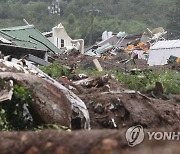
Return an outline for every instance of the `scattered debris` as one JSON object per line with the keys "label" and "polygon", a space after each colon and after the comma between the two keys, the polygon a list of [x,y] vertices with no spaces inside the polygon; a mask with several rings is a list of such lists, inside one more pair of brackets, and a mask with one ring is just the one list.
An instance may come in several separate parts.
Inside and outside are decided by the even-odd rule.
{"label": "scattered debris", "polygon": [[99,103],[97,103],[94,108],[94,112],[100,114],[102,114],[104,111],[103,105]]}
{"label": "scattered debris", "polygon": [[[14,73],[5,71],[0,73],[0,78],[8,80],[12,79],[22,85],[27,84],[33,89],[36,100],[35,98],[33,102],[33,107],[34,111],[41,121],[52,124],[53,123],[58,123],[65,126],[70,127],[71,125],[71,112],[70,105],[72,109],[72,111],[76,113],[76,117],[73,118],[77,117],[81,118],[81,124],[80,128],[83,127],[86,129],[90,129],[89,118],[89,114],[85,105],[83,101],[79,99],[76,95],[67,89],[58,82],[53,79],[33,65],[27,61],[25,61],[26,63],[26,68],[24,68],[20,65],[14,62],[5,62],[6,67],[10,67],[23,68],[21,73]],[[54,97],[51,99],[52,95]]]}
{"label": "scattered debris", "polygon": [[[28,106],[22,105],[31,123],[33,121],[41,125],[61,125],[64,130],[88,129],[118,129],[123,130],[137,124],[141,125],[146,129],[174,128],[178,128],[180,123],[179,72],[180,69],[179,40],[165,40],[164,36],[167,32],[161,27],[152,30],[148,29],[141,35],[130,35],[124,32],[114,33],[105,31],[102,36],[102,41],[95,44],[86,50],[84,50],[84,39],[71,40],[61,23],[49,32],[42,34],[31,25],[26,26],[7,28],[0,30],[0,45],[1,49],[0,56],[0,107],[11,102],[14,98],[16,86],[27,87],[32,91]],[[92,140],[86,145],[91,145],[92,141],[102,140],[102,146],[89,148],[85,147],[93,153],[101,152],[110,153],[118,153],[122,147],[126,150],[126,143],[117,142],[117,138],[123,137],[116,131],[99,130],[87,132],[86,131],[74,132],[67,134],[58,132],[53,138],[54,133],[46,131],[52,135],[48,140],[52,137],[52,141],[60,143],[64,139],[68,141],[71,137],[83,142],[90,136]],[[45,139],[43,144],[48,144],[48,148],[51,147],[51,143],[47,142],[45,132],[35,134],[31,132],[18,133],[8,135],[13,137],[18,134],[19,138],[17,140],[18,144],[26,140],[29,146],[40,136]],[[73,144],[74,140],[71,140],[71,147],[67,149],[67,142],[62,146],[54,145],[57,149],[52,148],[47,152],[54,153],[72,153],[74,147],[81,149],[83,144]],[[11,150],[16,153],[46,152],[43,147],[34,147],[22,149],[26,146],[20,148]],[[175,69],[173,77],[168,75],[167,71],[163,77],[151,72],[162,70],[166,70]],[[8,142],[6,134],[1,134],[3,137],[3,141]],[[63,138],[60,142],[56,139],[59,135]],[[7,144],[0,144],[0,149],[4,150],[2,145]],[[4,149],[8,153],[11,149]],[[26,89],[18,88],[24,92]],[[86,73],[76,73],[81,71]],[[102,137],[107,138],[105,141]],[[91,69],[92,72],[87,72]],[[39,146],[39,143],[34,144]]]}
{"label": "scattered debris", "polygon": [[23,58],[26,59],[29,61],[31,61],[38,65],[47,66],[51,65],[51,63],[42,59],[37,57],[30,54],[29,54]]}
{"label": "scattered debris", "polygon": [[96,59],[94,59],[93,62],[96,67],[98,71],[103,71],[103,70],[98,60]]}
{"label": "scattered debris", "polygon": [[0,102],[3,102],[7,100],[11,100],[12,99],[13,91],[13,82],[11,79],[8,84],[9,85],[5,85],[5,82],[4,85],[3,84],[2,82],[4,82],[1,78],[0,80],[1,84],[2,87],[3,85],[3,87],[0,88],[1,89],[0,94]]}

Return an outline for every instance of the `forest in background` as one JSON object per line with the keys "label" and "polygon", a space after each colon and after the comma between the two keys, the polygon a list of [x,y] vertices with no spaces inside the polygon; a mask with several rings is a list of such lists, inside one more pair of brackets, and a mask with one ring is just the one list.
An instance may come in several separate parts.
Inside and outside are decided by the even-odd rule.
{"label": "forest in background", "polygon": [[179,0],[97,0],[60,0],[60,6],[61,10],[60,15],[55,15],[49,14],[48,8],[51,4],[53,0],[0,0],[0,28],[16,26],[25,25],[22,18],[25,18],[30,24],[34,24],[41,32],[50,31],[52,27],[53,27],[61,22],[65,27],[69,35],[73,38],[86,38],[86,42],[88,41],[90,28],[91,28],[92,18],[91,10],[99,10],[93,13],[94,18],[93,23],[93,41],[100,37],[103,31],[112,31],[117,34],[120,31],[124,31],[130,34],[138,34],[143,32],[147,27],[151,29],[157,27],[162,26],[171,33],[173,33],[176,35],[172,35],[174,38],[180,35],[180,4]]}

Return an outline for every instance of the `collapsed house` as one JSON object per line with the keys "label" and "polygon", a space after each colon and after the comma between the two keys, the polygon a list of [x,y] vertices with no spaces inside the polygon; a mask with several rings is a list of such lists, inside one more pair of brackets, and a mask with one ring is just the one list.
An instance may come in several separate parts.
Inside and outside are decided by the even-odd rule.
{"label": "collapsed house", "polygon": [[[23,59],[18,60],[13,58],[10,61],[2,58],[0,53],[0,80],[5,86],[0,85],[0,99],[1,105],[7,104],[12,105],[13,96],[16,92],[13,88],[18,85],[30,88],[32,91],[32,101],[29,105],[32,109],[28,111],[32,117],[33,122],[38,124],[51,124],[64,126],[73,130],[78,129],[118,129],[117,131],[109,130],[100,130],[71,132],[71,133],[55,131],[35,132],[17,132],[1,134],[1,139],[0,149],[6,153],[32,153],[37,152],[44,153],[78,153],[83,149],[85,154],[89,152],[93,153],[99,152],[106,153],[118,153],[123,148],[127,152],[127,141],[125,143],[124,130],[134,125],[141,125],[145,128],[150,130],[163,128],[167,129],[171,128],[171,131],[177,131],[179,127],[180,117],[179,113],[180,105],[180,96],[165,95],[163,87],[160,82],[156,82],[154,87],[148,91],[130,90],[122,85],[113,74],[94,77],[83,74],[77,74],[70,80],[65,76],[54,79],[50,76],[39,69],[28,61]],[[1,31],[2,36],[0,39],[2,47],[9,47],[8,50],[1,50],[5,55],[9,54],[15,57],[21,57],[25,55],[25,51],[32,54],[34,50],[34,56],[40,57],[37,62],[42,58],[46,57],[47,53],[61,53],[64,46],[72,46],[73,42],[69,37],[64,37],[60,31],[58,35],[58,28],[56,37],[52,37],[52,41],[57,47],[41,35],[33,32],[29,26],[26,26],[30,28],[18,28],[20,33],[16,34],[12,29]],[[101,57],[106,55],[108,58],[106,60],[100,57],[100,62],[97,59],[93,60],[100,72],[102,69],[100,63],[105,62],[104,66],[108,66],[113,65],[107,70],[112,70],[117,65],[118,67],[129,61],[127,55],[131,54],[130,60],[136,57],[138,59],[141,51],[145,52],[148,48],[145,43],[135,39],[125,44],[122,51],[108,52],[114,49],[114,45],[117,44],[121,46],[128,36],[124,39],[122,35],[118,40],[115,36],[110,37],[101,44],[102,46],[95,49],[95,57],[99,52]],[[169,57],[169,55],[165,58],[162,56],[175,52],[174,56],[179,56],[179,40],[167,41],[160,41],[158,37],[155,41],[151,38],[153,44],[150,48],[149,53],[149,61],[156,63],[156,58],[164,60]],[[68,58],[61,58],[69,64],[75,60],[75,64],[82,64],[92,57],[91,56],[79,55],[76,58],[70,54]],[[150,142],[151,148],[146,146],[143,150],[147,152],[147,148],[150,152],[153,146],[157,149],[156,142]],[[143,75],[138,75],[137,79],[141,81],[148,77],[145,71]],[[112,41],[107,42],[113,38],[117,39],[116,43]],[[159,142],[163,147],[165,142]],[[131,71],[128,75],[136,73]],[[172,149],[176,150],[173,145],[171,144]],[[128,82],[133,82],[127,78]],[[86,142],[85,146],[81,144]],[[62,41],[63,44],[58,44]],[[21,125],[23,123],[17,122]],[[148,143],[146,141],[142,144]],[[42,56],[40,53],[42,50]]]}
{"label": "collapsed house", "polygon": [[116,34],[113,34],[115,33],[105,31],[105,32],[102,33],[102,41],[98,42],[94,45],[91,47],[86,49],[85,54],[85,55],[99,57],[105,56],[116,55],[117,52],[122,50],[129,44],[134,43],[140,40],[141,35],[129,35],[124,32],[120,32]]}
{"label": "collapsed house", "polygon": [[57,26],[53,27],[51,32],[47,32],[43,33],[48,39],[49,40],[58,48],[62,51],[67,53],[73,50],[79,51],[80,53],[84,53],[84,40],[82,39],[72,40],[68,34],[67,33],[63,25],[61,23]]}
{"label": "collapsed house", "polygon": [[30,60],[34,60],[38,62],[39,61],[44,62],[41,60],[48,61],[48,53],[60,53],[61,51],[52,43],[44,36],[43,37],[42,33],[38,30],[32,25],[27,25],[25,26],[14,27],[8,28],[0,29],[0,49],[1,51],[5,56],[10,55],[15,58],[21,58],[25,56],[28,56]]}
{"label": "collapsed house", "polygon": [[169,60],[170,56],[180,57],[180,40],[168,40],[166,41],[159,41],[152,46],[148,52],[149,54],[148,64],[151,66],[156,65],[164,65],[168,63],[168,58]]}
{"label": "collapsed house", "polygon": [[98,46],[102,46],[108,43],[114,46],[115,47],[122,48],[127,46],[127,44],[131,44],[130,43],[140,39],[141,35],[129,35],[124,32],[120,32],[117,34],[113,34],[107,37],[103,36],[105,35],[105,32],[103,32],[102,37],[102,41],[98,42],[97,44]]}
{"label": "collapsed house", "polygon": [[169,57],[171,61],[175,61],[179,62],[179,57],[180,52],[178,52],[179,44],[179,40],[173,40],[165,41],[167,40],[163,37],[167,32],[161,27],[159,27],[152,30],[151,30],[147,28],[142,35],[129,35],[124,32],[119,32],[118,34],[114,34],[111,32],[106,32],[108,31],[103,32],[102,37],[102,41],[98,42],[93,46],[87,49],[85,53],[85,55],[102,58],[103,60],[106,59],[115,59],[112,57],[116,57],[118,53],[123,53],[129,55],[129,59],[127,59],[123,62],[129,62],[132,60],[139,59],[144,60],[145,63],[151,65],[149,66],[156,65],[163,65],[167,64]]}

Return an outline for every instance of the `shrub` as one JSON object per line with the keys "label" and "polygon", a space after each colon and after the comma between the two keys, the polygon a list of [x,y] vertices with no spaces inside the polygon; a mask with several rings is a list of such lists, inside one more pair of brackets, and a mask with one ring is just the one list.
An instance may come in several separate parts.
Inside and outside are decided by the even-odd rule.
{"label": "shrub", "polygon": [[9,130],[28,130],[32,128],[33,126],[33,120],[31,115],[29,111],[29,107],[32,100],[32,91],[30,88],[17,85],[14,85],[14,91],[12,99],[9,101],[3,102],[1,106],[0,107],[0,130],[6,131]]}
{"label": "shrub", "polygon": [[54,78],[58,78],[62,76],[65,76],[69,78],[72,78],[72,74],[71,74],[70,70],[61,65],[56,61],[54,63],[49,66],[40,66],[40,69],[46,73],[47,74]]}

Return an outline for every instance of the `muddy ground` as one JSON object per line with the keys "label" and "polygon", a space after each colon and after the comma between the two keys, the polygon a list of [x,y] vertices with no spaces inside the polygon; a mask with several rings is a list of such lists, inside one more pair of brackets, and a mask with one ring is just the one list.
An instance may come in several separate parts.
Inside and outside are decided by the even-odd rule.
{"label": "muddy ground", "polygon": [[[163,129],[165,131],[169,130],[178,132],[180,125],[180,95],[174,95],[172,99],[168,99],[162,95],[161,99],[156,99],[150,96],[147,92],[142,93],[137,91],[129,90],[120,83],[112,76],[107,75],[95,77],[88,76],[83,79],[75,79],[70,81],[64,77],[57,79],[57,81],[76,94],[86,105],[90,115],[90,121],[91,131],[78,130],[82,128],[82,120],[76,122],[76,118],[72,124],[72,115],[69,101],[65,97],[57,88],[44,81],[43,77],[33,74],[25,74],[23,63],[19,69],[12,67],[6,67],[8,66],[0,62],[0,71],[1,77],[7,80],[11,79],[23,85],[28,85],[33,89],[35,98],[34,111],[37,113],[41,111],[39,115],[44,122],[49,122],[53,123],[58,121],[66,126],[71,126],[73,132],[65,132],[48,130],[40,132],[18,132],[0,133],[0,154],[19,153],[35,154],[44,153],[57,153],[68,154],[72,153],[76,154],[87,153],[99,154],[101,153],[110,154],[108,153],[117,154],[145,153],[149,154],[151,153],[158,154],[165,153],[170,154],[175,153],[179,154],[179,142],[173,141],[149,141],[145,140],[142,144],[134,148],[129,147],[125,138],[125,131],[130,127],[136,125],[142,125],[145,129],[158,131]],[[84,67],[88,62],[91,63],[92,57],[77,56],[76,58],[72,57],[72,60],[63,60],[61,63],[72,67],[78,60],[78,67]],[[53,107],[52,103],[56,105],[61,114],[57,116],[63,117],[62,120],[53,119],[51,112],[46,104]],[[104,68],[109,69],[114,68],[114,65],[103,65]],[[124,71],[123,64],[119,70]],[[111,59],[110,62],[115,64],[116,62]],[[36,82],[40,82],[42,85],[34,84]],[[167,70],[173,67],[172,66],[168,66]],[[160,68],[154,68],[157,72]],[[44,114],[50,114],[50,115],[43,116]],[[14,72],[12,73],[5,73],[3,72]],[[141,65],[145,68],[148,66]],[[62,121],[67,117],[66,121]],[[53,100],[51,97],[53,94]]]}
{"label": "muddy ground", "polygon": [[93,59],[98,59],[104,71],[105,70],[113,70],[124,71],[129,70],[135,68],[143,69],[147,69],[148,67],[148,66],[144,60],[140,60],[130,61],[130,62],[125,64],[126,60],[130,59],[129,55],[127,53],[121,52],[114,56],[108,57],[104,59],[102,58],[93,57],[84,55],[79,55],[81,54],[75,55],[70,55],[63,57],[64,56],[58,57],[54,57],[55,59],[61,63],[61,64],[66,65],[72,68],[96,69],[94,65],[93,64]]}
{"label": "muddy ground", "polygon": [[134,147],[129,147],[125,138],[125,130],[118,131],[116,130],[94,130],[90,131],[85,131],[63,132],[55,131],[31,132],[18,132],[4,133],[0,133],[1,138],[0,139],[0,154],[17,154],[21,153],[28,154],[73,154],[125,154],[179,154],[180,149],[179,145],[179,141],[163,141],[149,140],[145,139],[141,144]]}
{"label": "muddy ground", "polygon": [[156,71],[170,69],[176,70],[180,71],[180,63],[174,63],[163,66],[157,66],[149,67],[146,60],[139,59],[135,59],[130,61],[126,63],[126,61],[130,59],[130,57],[128,53],[124,52],[120,52],[115,56],[108,56],[108,57],[104,59],[102,58],[98,58],[84,55],[78,54],[71,54],[67,56],[56,56],[52,55],[53,58],[63,65],[64,65],[68,66],[72,68],[91,69],[96,69],[92,62],[94,58],[98,59],[104,71],[105,70],[107,71],[112,70],[117,70],[123,72],[125,72],[134,69],[134,68],[142,70],[151,70]]}
{"label": "muddy ground", "polygon": [[[84,101],[87,107],[90,114],[91,126],[92,129],[101,129],[105,128],[118,129],[127,128],[134,125],[140,124],[146,128],[159,128],[163,127],[168,128],[172,126],[180,126],[180,95],[176,95],[170,100],[166,99],[168,98],[157,99],[150,97],[146,94],[144,94],[130,90],[128,90],[121,85],[115,78],[108,76],[104,76],[104,78],[100,77],[94,77],[93,81],[85,83],[76,81],[68,84],[77,88],[72,91],[76,94]],[[66,85],[67,87],[70,85]]]}
{"label": "muddy ground", "polygon": [[[125,87],[114,78],[113,77],[109,77],[103,81],[100,77],[94,77],[94,82],[87,86],[87,83],[79,84],[78,81],[73,81],[65,84],[67,88],[70,84],[70,86],[75,87],[71,90],[80,97],[85,103],[88,109],[90,114],[91,126],[92,129],[98,129],[107,128],[116,129],[127,128],[133,125],[140,124],[147,128],[156,128],[174,126],[180,126],[180,95],[175,96],[170,100],[162,95],[161,99],[157,99],[149,97],[149,93],[144,92],[144,94],[136,92],[128,91],[126,87]],[[98,59],[104,70],[117,70],[121,72],[129,71],[135,68],[142,70],[160,71],[170,69],[179,70],[180,64],[172,64],[161,66],[149,67],[144,60],[135,60],[129,63],[125,64],[124,60],[129,58],[128,54],[124,52],[120,52],[115,56],[110,57],[104,60],[102,58],[98,58]],[[79,68],[93,68],[92,60],[95,58],[93,57],[82,55],[70,55],[65,58],[62,57],[57,59],[61,64],[66,65],[71,67],[75,66]],[[60,81],[62,84],[64,83]]]}

